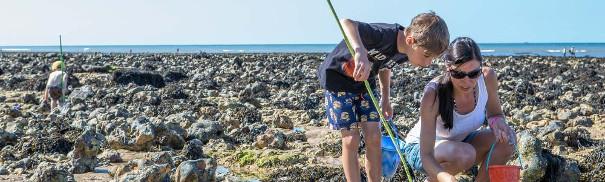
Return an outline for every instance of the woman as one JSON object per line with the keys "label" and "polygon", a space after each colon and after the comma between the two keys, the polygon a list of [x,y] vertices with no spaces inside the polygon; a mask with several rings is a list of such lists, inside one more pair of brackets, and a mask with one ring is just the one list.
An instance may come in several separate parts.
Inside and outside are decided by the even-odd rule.
{"label": "woman", "polygon": [[[476,181],[489,181],[484,162],[492,143],[496,142],[489,164],[498,165],[506,164],[513,152],[513,144],[516,140],[514,132],[506,123],[500,104],[498,93],[498,83],[497,76],[493,69],[482,65],[482,59],[479,48],[473,39],[462,37],[454,40],[443,55],[446,65],[444,73],[430,82],[426,85],[421,103],[420,120],[407,135],[405,151],[408,163],[416,170],[424,172],[428,177],[428,181],[456,181],[455,175],[468,169],[474,165],[481,164]],[[490,129],[481,128],[486,119]]]}

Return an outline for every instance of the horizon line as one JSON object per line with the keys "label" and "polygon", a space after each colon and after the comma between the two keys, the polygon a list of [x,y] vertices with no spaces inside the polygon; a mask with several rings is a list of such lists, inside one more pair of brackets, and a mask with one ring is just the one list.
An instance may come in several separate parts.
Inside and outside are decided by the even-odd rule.
{"label": "horizon line", "polygon": [[[240,46],[261,45],[335,45],[339,43],[235,43],[233,44],[65,44],[62,46]],[[478,42],[478,44],[605,44],[605,42]],[[45,47],[60,46],[58,45],[45,44],[33,45],[26,45],[20,44],[22,45],[0,45],[0,47],[9,47],[13,46],[24,47],[38,46]]]}

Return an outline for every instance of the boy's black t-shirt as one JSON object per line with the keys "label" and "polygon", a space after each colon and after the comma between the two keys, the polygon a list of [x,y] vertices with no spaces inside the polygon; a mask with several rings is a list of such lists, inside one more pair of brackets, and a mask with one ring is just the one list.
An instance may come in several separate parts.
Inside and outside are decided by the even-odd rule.
{"label": "boy's black t-shirt", "polygon": [[[391,69],[396,65],[408,61],[407,55],[398,52],[397,45],[397,37],[398,31],[403,30],[403,26],[396,24],[372,23],[371,24],[360,22],[356,22],[358,26],[358,31],[362,42],[364,46],[368,51],[368,60],[373,63],[368,80],[372,89],[376,89],[376,76],[379,70],[384,68]],[[344,73],[343,66],[347,61],[352,60],[352,56],[349,52],[346,44],[343,39],[332,52],[328,54],[318,69],[318,75],[321,87],[329,91],[357,93],[365,93],[366,90],[363,82],[358,82]]]}

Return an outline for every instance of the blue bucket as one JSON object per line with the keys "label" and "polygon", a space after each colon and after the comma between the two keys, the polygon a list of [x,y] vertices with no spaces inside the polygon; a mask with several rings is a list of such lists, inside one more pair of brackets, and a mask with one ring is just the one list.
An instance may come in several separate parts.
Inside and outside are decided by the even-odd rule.
{"label": "blue bucket", "polygon": [[[391,139],[389,136],[387,136],[383,135],[382,138],[381,142],[382,160],[381,164],[382,168],[382,176],[389,179],[393,177],[396,172],[398,167],[401,162],[401,161],[396,150],[395,144],[394,146]],[[399,142],[398,144],[401,149],[404,144],[405,144],[405,142],[398,139],[399,138],[394,138]]]}

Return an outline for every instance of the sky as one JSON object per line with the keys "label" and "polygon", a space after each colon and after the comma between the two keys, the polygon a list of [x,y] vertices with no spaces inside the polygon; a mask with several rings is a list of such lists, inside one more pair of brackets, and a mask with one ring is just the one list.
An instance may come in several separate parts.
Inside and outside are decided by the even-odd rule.
{"label": "sky", "polygon": [[[335,44],[342,38],[325,0],[122,0],[4,0],[0,8],[0,45],[56,45],[60,33],[65,45],[170,45],[193,44],[197,45],[218,44]],[[470,0],[332,0],[337,12],[340,17],[366,22],[398,23],[406,27],[416,14],[433,10],[445,20],[449,27],[451,39],[460,36],[468,36],[480,43],[508,43],[529,42],[534,43],[569,42],[605,42],[605,10],[605,1],[599,0],[504,0],[498,1]]]}

